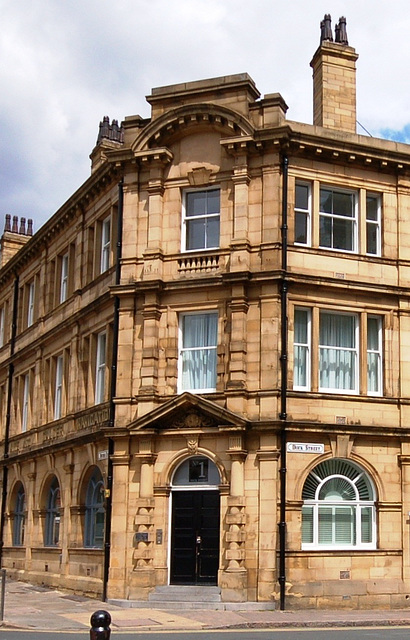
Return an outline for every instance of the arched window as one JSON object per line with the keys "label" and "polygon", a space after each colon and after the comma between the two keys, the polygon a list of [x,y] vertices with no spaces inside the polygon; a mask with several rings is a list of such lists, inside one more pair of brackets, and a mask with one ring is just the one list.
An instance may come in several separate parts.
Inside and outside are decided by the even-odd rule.
{"label": "arched window", "polygon": [[204,485],[208,486],[211,485],[217,487],[221,482],[219,472],[215,464],[209,459],[203,456],[194,456],[186,460],[177,468],[173,477],[172,483],[174,487],[183,486],[193,488],[199,488]]}
{"label": "arched window", "polygon": [[25,528],[26,506],[25,493],[23,485],[20,482],[17,491],[15,495],[14,512],[13,529],[13,546],[24,546]]}
{"label": "arched window", "polygon": [[104,506],[104,485],[102,475],[97,467],[91,476],[87,487],[85,507],[85,527],[84,546],[101,548],[103,546],[104,538],[105,509]]}
{"label": "arched window", "polygon": [[61,500],[60,489],[57,478],[55,476],[51,484],[48,493],[46,507],[45,534],[45,538],[44,542],[45,546],[58,546],[60,535],[60,517]]}
{"label": "arched window", "polygon": [[349,460],[335,458],[324,461],[315,467],[309,474],[304,485],[302,495],[303,500],[302,515],[302,549],[319,548],[375,548],[376,544],[375,515],[375,492],[371,481],[363,469]]}

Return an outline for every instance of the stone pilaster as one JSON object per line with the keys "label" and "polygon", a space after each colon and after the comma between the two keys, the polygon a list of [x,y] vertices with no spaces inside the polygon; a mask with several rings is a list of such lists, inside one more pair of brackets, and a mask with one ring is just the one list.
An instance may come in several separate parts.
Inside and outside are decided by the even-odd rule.
{"label": "stone pilaster", "polygon": [[111,459],[113,467],[112,500],[111,552],[110,554],[109,597],[123,597],[125,590],[127,572],[129,564],[127,561],[131,542],[128,524],[127,513],[127,509],[123,506],[128,504],[129,470],[130,459],[129,450],[129,437],[115,438],[114,453]]}
{"label": "stone pilaster", "polygon": [[229,379],[227,384],[228,388],[242,390],[246,387],[247,371],[246,363],[247,349],[247,333],[246,328],[247,314],[249,306],[246,297],[243,285],[233,286],[232,299],[229,304],[231,324],[231,331],[229,347],[230,354],[229,361]]}
{"label": "stone pilaster", "polygon": [[258,601],[270,601],[276,580],[277,523],[275,521],[275,515],[277,512],[277,501],[278,489],[277,485],[279,452],[275,450],[261,450],[257,452],[257,456],[259,463],[259,543],[258,566]]}
{"label": "stone pilaster", "polygon": [[139,453],[134,455],[140,462],[140,494],[137,500],[137,508],[134,521],[133,579],[132,577],[133,597],[142,597],[146,599],[149,591],[155,584],[155,569],[154,565],[155,541],[154,519],[155,509],[154,486],[154,466],[157,455],[152,451],[153,445],[152,439],[144,439],[139,442]]}
{"label": "stone pilaster", "polygon": [[231,249],[230,271],[240,271],[249,270],[250,266],[249,221],[249,188],[250,178],[248,174],[247,160],[245,156],[240,156],[236,158],[236,163],[233,172],[232,179],[234,187],[234,213],[233,224],[234,222],[233,237],[230,245]]}
{"label": "stone pilaster", "polygon": [[157,393],[158,378],[159,356],[158,342],[159,338],[159,325],[161,313],[156,293],[149,293],[145,294],[145,301],[142,314],[143,316],[143,337],[142,360],[141,372],[140,376],[141,380],[140,391],[141,394],[150,395]]}

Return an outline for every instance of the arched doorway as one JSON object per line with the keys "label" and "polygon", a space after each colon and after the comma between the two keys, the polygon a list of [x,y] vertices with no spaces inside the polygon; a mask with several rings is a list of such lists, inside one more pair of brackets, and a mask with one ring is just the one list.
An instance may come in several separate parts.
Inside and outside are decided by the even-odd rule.
{"label": "arched doorway", "polygon": [[220,517],[220,496],[218,486],[220,482],[220,476],[217,468],[213,462],[204,456],[193,456],[179,466],[174,475],[172,485],[171,550],[170,584],[189,585],[216,585],[219,563]]}

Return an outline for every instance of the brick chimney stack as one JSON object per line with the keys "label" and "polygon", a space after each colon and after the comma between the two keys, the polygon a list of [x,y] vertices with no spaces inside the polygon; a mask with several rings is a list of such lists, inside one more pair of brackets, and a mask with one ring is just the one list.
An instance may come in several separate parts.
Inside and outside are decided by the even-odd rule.
{"label": "brick chimney stack", "polygon": [[356,133],[356,61],[358,57],[354,49],[348,45],[346,26],[346,19],[341,17],[335,29],[335,42],[333,39],[330,15],[326,14],[321,24],[321,42],[310,64],[313,69],[313,124],[319,126],[352,133]]}

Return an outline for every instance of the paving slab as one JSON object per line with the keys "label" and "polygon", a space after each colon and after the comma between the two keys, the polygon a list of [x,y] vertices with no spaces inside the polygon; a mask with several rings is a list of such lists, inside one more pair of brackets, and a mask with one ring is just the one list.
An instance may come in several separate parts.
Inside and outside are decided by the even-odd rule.
{"label": "paving slab", "polygon": [[90,618],[95,611],[103,609],[110,613],[112,620],[111,631],[136,630],[140,631],[157,630],[165,631],[215,629],[278,628],[304,628],[372,626],[386,627],[393,626],[410,626],[410,609],[390,610],[327,610],[305,609],[287,611],[271,610],[213,610],[197,608],[184,610],[171,610],[149,607],[149,603],[141,603],[141,608],[125,608],[115,604],[108,604],[95,599],[21,582],[6,581],[3,628],[61,631],[86,631],[90,629]]}

